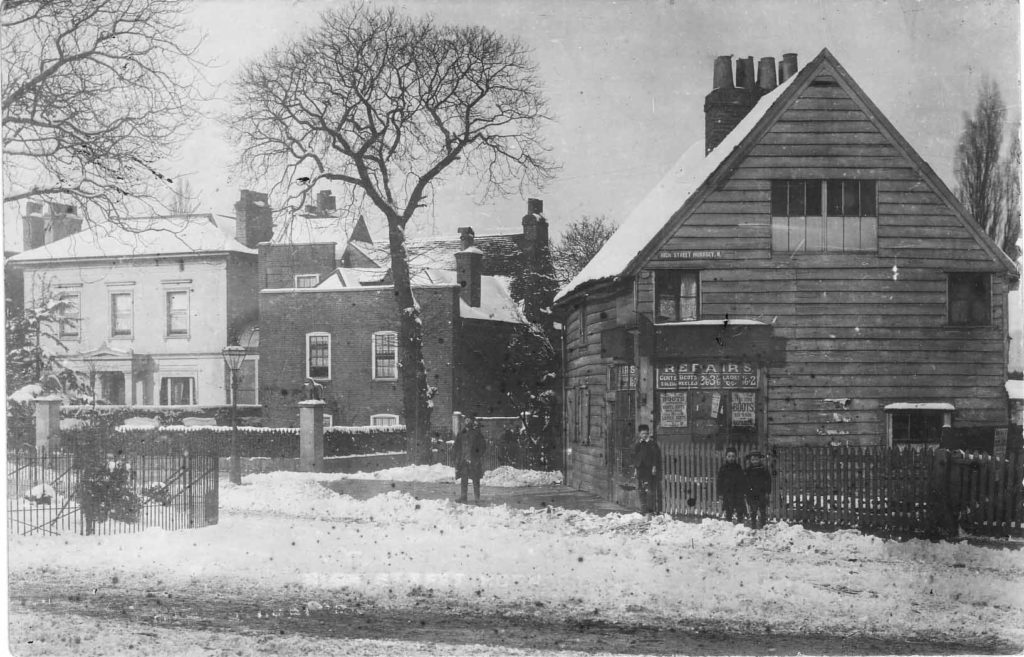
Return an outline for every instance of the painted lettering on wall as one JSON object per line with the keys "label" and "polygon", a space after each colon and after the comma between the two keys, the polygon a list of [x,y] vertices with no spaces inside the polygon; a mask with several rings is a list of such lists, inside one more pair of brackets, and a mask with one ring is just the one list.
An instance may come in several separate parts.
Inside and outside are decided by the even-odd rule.
{"label": "painted lettering on wall", "polygon": [[759,374],[755,364],[747,362],[700,361],[663,364],[657,367],[656,381],[658,389],[721,388],[757,388],[759,383]]}
{"label": "painted lettering on wall", "polygon": [[718,259],[722,258],[722,251],[712,250],[664,250],[659,252],[659,259],[678,260],[711,259]]}

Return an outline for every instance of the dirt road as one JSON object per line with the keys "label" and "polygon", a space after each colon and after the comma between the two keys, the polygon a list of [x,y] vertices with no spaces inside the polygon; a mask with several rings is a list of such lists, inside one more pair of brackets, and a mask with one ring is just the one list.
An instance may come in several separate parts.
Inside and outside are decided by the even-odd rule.
{"label": "dirt road", "polygon": [[[234,654],[227,646],[251,646],[239,654],[280,652],[268,640],[308,642],[348,653],[347,645],[360,646],[353,654],[395,654],[395,641],[434,648],[425,653],[410,649],[408,653],[429,654],[439,647],[442,654],[530,654],[585,653],[731,655],[1013,654],[1013,647],[995,641],[967,643],[929,641],[926,637],[908,637],[898,640],[882,637],[778,634],[767,628],[724,627],[721,623],[666,624],[653,618],[649,624],[626,624],[553,617],[540,603],[529,609],[512,607],[485,614],[427,594],[410,604],[391,607],[376,606],[358,598],[339,595],[329,603],[310,603],[300,595],[255,601],[197,587],[196,591],[143,590],[121,582],[63,582],[36,579],[31,582],[12,579],[10,591],[11,649],[15,655],[104,654],[104,649],[88,650],[81,637],[55,636],[60,623],[106,629],[107,634],[124,639],[123,651],[135,654],[184,654],[188,638],[203,635],[196,645],[202,654]],[[226,648],[213,650],[221,639]]]}

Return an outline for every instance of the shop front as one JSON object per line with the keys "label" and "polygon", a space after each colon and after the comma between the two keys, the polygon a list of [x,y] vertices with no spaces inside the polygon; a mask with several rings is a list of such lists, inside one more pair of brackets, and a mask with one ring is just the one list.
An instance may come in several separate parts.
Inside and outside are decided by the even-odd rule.
{"label": "shop front", "polygon": [[764,445],[767,438],[766,400],[768,367],[784,361],[785,342],[774,337],[772,326],[756,322],[702,321],[669,325],[655,325],[653,347],[650,360],[653,372],[653,422],[659,441],[706,444],[721,448],[730,445]]}

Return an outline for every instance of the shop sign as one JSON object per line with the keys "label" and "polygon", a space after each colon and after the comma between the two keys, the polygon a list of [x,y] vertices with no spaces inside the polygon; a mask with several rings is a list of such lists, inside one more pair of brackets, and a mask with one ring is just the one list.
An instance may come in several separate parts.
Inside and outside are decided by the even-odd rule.
{"label": "shop sign", "polygon": [[659,397],[660,419],[659,427],[688,427],[687,406],[687,392],[662,392]]}
{"label": "shop sign", "polygon": [[656,368],[657,387],[664,390],[702,388],[757,388],[759,381],[759,374],[756,365],[750,362],[711,361],[707,362],[687,362],[661,365]]}

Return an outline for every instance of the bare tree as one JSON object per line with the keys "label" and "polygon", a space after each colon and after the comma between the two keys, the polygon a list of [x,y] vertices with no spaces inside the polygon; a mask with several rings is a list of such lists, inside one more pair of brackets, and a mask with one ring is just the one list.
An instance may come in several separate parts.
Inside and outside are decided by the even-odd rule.
{"label": "bare tree", "polygon": [[0,25],[3,31],[2,62],[3,81],[2,104],[5,203],[31,199],[75,203],[87,219],[91,209],[109,217],[126,212],[133,202],[157,201],[171,179],[157,169],[197,117],[196,103],[202,96],[201,64],[195,58],[197,44],[181,45],[178,40],[186,28],[184,16],[189,4],[176,0],[5,0],[0,8]]}
{"label": "bare tree", "polygon": [[559,240],[552,250],[553,261],[558,279],[563,285],[571,281],[598,252],[618,227],[604,216],[585,216],[571,223],[562,231]]}
{"label": "bare tree", "polygon": [[1006,158],[1001,160],[1006,120],[1006,109],[996,82],[986,79],[980,84],[978,100],[973,115],[965,114],[963,131],[956,151],[955,172],[958,186],[956,192],[958,197],[984,231],[1013,259],[1016,255],[1016,242],[1020,232],[1020,196],[1019,181],[1014,180],[1019,174],[1019,138],[1015,128]]}
{"label": "bare tree", "polygon": [[412,292],[405,232],[410,219],[427,204],[431,187],[453,173],[477,177],[484,195],[507,193],[527,183],[542,184],[553,169],[539,131],[547,117],[546,104],[529,51],[523,44],[481,27],[440,25],[430,18],[414,19],[389,9],[360,6],[324,12],[317,27],[292,43],[272,50],[246,66],[235,83],[235,112],[228,120],[240,146],[239,165],[256,178],[277,180],[271,191],[288,212],[301,208],[321,181],[343,182],[348,204],[366,199],[386,217],[395,296],[400,317],[400,367],[410,455],[420,464],[430,459],[428,433],[431,399],[422,351],[423,333],[420,308]]}
{"label": "bare tree", "polygon": [[199,211],[200,205],[198,195],[194,190],[189,180],[184,177],[179,177],[175,179],[174,186],[170,196],[170,201],[167,205],[167,209],[171,214],[180,215],[187,215],[194,214]]}

